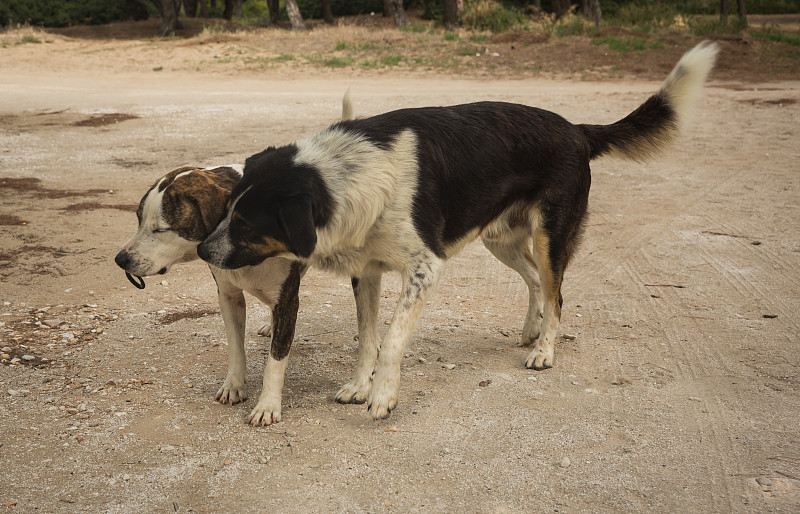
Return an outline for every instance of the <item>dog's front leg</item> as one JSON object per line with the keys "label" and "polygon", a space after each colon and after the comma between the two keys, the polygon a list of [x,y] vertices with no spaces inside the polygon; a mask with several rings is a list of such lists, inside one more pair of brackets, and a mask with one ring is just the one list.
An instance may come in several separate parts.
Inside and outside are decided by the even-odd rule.
{"label": "dog's front leg", "polygon": [[273,311],[273,336],[270,347],[270,351],[265,368],[263,378],[262,391],[257,404],[248,417],[248,421],[254,426],[263,425],[268,425],[279,422],[281,418],[281,407],[282,391],[289,354],[294,336],[299,305],[299,287],[302,274],[302,265],[298,262],[293,262],[292,266],[288,277],[282,286],[278,301]]}
{"label": "dog's front leg", "polygon": [[372,375],[378,353],[378,344],[377,323],[381,285],[381,272],[377,270],[368,270],[359,277],[352,279],[353,290],[355,298],[358,324],[358,361],[353,377],[337,392],[335,400],[340,403],[364,403],[370,390]]}
{"label": "dog's front leg", "polygon": [[223,404],[227,403],[234,404],[241,402],[248,398],[245,390],[246,376],[246,358],[244,346],[244,335],[246,319],[246,303],[241,289],[229,284],[217,281],[219,306],[223,318],[228,344],[228,371],[224,382],[216,395],[216,400]]}
{"label": "dog's front leg", "polygon": [[403,273],[403,288],[389,328],[383,339],[373,377],[373,383],[368,398],[368,409],[374,420],[388,417],[397,404],[399,393],[399,385],[401,361],[406,347],[429,293],[435,285],[444,268],[444,261],[431,254],[423,256],[411,269]]}

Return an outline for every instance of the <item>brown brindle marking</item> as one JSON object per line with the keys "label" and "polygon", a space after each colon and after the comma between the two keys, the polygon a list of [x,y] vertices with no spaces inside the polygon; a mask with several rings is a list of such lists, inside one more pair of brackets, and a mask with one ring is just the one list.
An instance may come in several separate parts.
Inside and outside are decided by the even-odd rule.
{"label": "brown brindle marking", "polygon": [[[157,188],[164,193],[162,201],[164,215],[170,227],[185,239],[193,241],[201,241],[209,235],[224,217],[231,190],[240,177],[230,168],[218,168],[210,170],[186,167],[171,171]],[[181,176],[176,180],[178,176],[186,172],[192,172]]]}
{"label": "brown brindle marking", "polygon": [[273,337],[270,348],[271,357],[279,361],[284,359],[289,353],[294,336],[299,305],[299,289],[302,272],[302,264],[296,261],[292,263],[289,275],[282,286],[278,301],[273,311]]}

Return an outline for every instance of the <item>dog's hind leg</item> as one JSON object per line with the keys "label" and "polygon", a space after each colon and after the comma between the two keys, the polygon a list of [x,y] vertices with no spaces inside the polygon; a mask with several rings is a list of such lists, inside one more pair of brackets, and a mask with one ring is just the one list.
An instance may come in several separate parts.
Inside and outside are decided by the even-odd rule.
{"label": "dog's hind leg", "polygon": [[244,345],[244,336],[246,316],[246,305],[244,296],[241,289],[229,284],[217,281],[220,310],[223,318],[228,344],[228,371],[224,382],[216,394],[216,400],[223,404],[227,403],[234,404],[241,402],[247,399],[245,387],[246,377],[246,359]]}
{"label": "dog's hind leg", "polygon": [[529,293],[529,303],[521,339],[520,346],[529,346],[538,338],[542,325],[542,313],[543,305],[540,279],[530,247],[530,237],[527,233],[523,233],[513,240],[495,239],[483,239],[483,245],[501,262],[518,273],[523,279],[528,287]]}
{"label": "dog's hind leg", "polygon": [[387,418],[398,402],[401,361],[406,347],[429,293],[436,284],[444,269],[445,261],[430,253],[418,255],[415,263],[402,273],[403,287],[391,323],[379,349],[379,353],[373,376],[373,384],[368,396],[368,409],[373,419]]}
{"label": "dog's hind leg", "polygon": [[534,234],[533,249],[533,257],[540,276],[544,298],[543,307],[543,317],[540,334],[536,341],[534,348],[526,360],[526,367],[539,370],[552,367],[554,358],[554,349],[556,333],[560,322],[562,301],[560,289],[563,278],[564,259],[560,258],[553,259],[553,254],[558,252],[551,252],[551,237],[542,230]]}
{"label": "dog's hind leg", "polygon": [[378,353],[378,342],[377,323],[381,285],[381,272],[376,269],[369,269],[358,277],[353,277],[352,283],[356,306],[358,325],[358,361],[353,377],[336,393],[335,400],[340,403],[362,403],[366,400],[370,390],[373,370]]}

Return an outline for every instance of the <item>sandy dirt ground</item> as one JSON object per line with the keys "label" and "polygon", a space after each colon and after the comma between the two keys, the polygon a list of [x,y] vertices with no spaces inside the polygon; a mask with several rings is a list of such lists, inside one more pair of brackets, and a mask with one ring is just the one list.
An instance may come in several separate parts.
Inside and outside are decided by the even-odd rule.
{"label": "sandy dirt ground", "polygon": [[[58,40],[51,44],[12,46],[0,50],[0,330],[3,359],[0,374],[0,506],[26,512],[261,512],[265,511],[440,512],[569,512],[650,511],[673,512],[797,512],[800,508],[800,385],[798,347],[800,288],[800,81],[713,79],[683,140],[672,152],[645,165],[604,159],[594,163],[589,225],[582,246],[565,279],[563,316],[554,369],[536,372],[523,368],[529,349],[517,347],[528,299],[523,281],[475,243],[452,261],[420,322],[404,359],[399,407],[387,421],[371,421],[363,405],[337,405],[332,397],[354,368],[356,322],[349,280],[311,270],[303,282],[298,326],[283,396],[283,422],[258,429],[244,423],[257,398],[268,341],[254,333],[268,311],[250,300],[247,337],[249,400],[236,406],[215,404],[214,396],[225,375],[227,349],[213,281],[203,262],[185,264],[135,290],[112,259],[136,227],[135,206],[151,183],[176,166],[236,163],[269,145],[288,143],[336,121],[342,94],[351,86],[357,115],[367,116],[395,108],[488,100],[514,101],[553,110],[576,122],[607,123],[626,115],[658,87],[660,81],[631,75],[614,80],[474,78],[429,74],[282,71],[244,74],[138,70],[117,53],[101,67],[83,67],[82,59],[101,59],[81,45]],[[399,289],[397,276],[386,278],[380,320],[385,329]],[[171,43],[169,59],[179,59],[180,41]]]}

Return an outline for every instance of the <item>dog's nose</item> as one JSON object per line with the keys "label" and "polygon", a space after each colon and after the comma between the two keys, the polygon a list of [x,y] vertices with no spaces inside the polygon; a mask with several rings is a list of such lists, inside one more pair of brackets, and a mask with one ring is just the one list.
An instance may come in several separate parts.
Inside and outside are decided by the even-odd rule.
{"label": "dog's nose", "polygon": [[123,269],[127,269],[127,267],[130,262],[130,254],[123,249],[116,255],[115,260],[116,264]]}
{"label": "dog's nose", "polygon": [[202,242],[198,247],[197,249],[197,253],[199,258],[205,261],[210,257],[210,253],[207,248]]}

